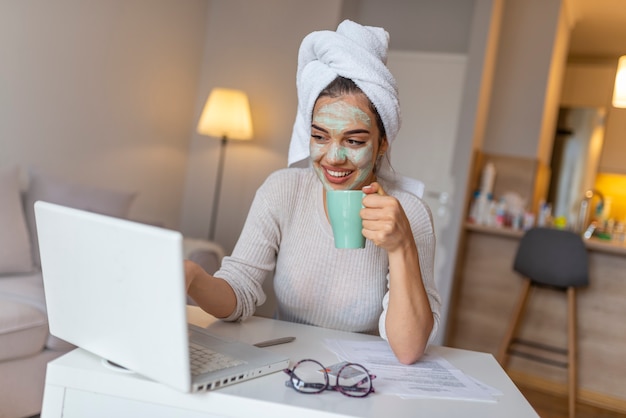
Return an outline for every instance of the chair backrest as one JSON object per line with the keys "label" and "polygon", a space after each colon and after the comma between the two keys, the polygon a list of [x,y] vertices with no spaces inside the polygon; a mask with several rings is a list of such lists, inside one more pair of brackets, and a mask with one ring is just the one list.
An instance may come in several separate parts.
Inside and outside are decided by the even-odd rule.
{"label": "chair backrest", "polygon": [[521,239],[515,258],[513,269],[527,278],[536,283],[563,288],[572,287],[579,287],[588,285],[589,280],[588,269],[588,252],[580,235],[570,231],[549,228],[537,227],[527,231]]}

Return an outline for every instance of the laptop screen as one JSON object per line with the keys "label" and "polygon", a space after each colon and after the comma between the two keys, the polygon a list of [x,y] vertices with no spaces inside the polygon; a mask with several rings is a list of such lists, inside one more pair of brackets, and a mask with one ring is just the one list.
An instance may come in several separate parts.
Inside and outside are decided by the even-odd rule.
{"label": "laptop screen", "polygon": [[51,334],[133,371],[185,391],[189,390],[191,379],[190,375],[182,242],[182,237],[179,232],[43,202],[36,202],[35,209],[45,293]]}

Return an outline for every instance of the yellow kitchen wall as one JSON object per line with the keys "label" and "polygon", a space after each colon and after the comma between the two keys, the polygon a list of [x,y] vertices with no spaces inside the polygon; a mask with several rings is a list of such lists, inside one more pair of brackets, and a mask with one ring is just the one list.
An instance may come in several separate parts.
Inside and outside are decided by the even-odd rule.
{"label": "yellow kitchen wall", "polygon": [[611,205],[609,217],[614,219],[617,221],[626,222],[626,175],[607,173],[597,173],[595,184],[595,189],[611,200],[610,206]]}

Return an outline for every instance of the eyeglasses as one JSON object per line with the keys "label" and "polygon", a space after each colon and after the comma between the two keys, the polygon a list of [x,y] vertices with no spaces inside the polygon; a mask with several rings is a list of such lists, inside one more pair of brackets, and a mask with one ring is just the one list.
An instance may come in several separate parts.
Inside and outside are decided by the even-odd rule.
{"label": "eyeglasses", "polygon": [[[291,369],[282,370],[291,377],[285,383],[286,386],[291,387],[297,391],[304,394],[318,394],[326,390],[333,390],[338,391],[344,395],[352,397],[365,397],[371,393],[375,392],[372,381],[376,376],[371,374],[366,368],[359,364],[355,363],[341,363],[336,367],[327,368],[317,361],[309,359],[304,359],[295,364]],[[336,378],[335,385],[331,385],[329,375]]]}

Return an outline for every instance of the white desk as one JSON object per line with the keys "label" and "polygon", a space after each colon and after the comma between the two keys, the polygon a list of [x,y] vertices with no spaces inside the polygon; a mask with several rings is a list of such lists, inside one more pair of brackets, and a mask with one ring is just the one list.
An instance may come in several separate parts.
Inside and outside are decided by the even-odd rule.
{"label": "white desk", "polygon": [[[461,417],[539,417],[490,354],[480,353],[443,347],[430,347],[431,351],[441,355],[462,371],[504,392],[497,403],[428,399],[404,399],[394,396],[375,394],[363,399],[353,399],[331,391],[316,395],[302,395],[284,385],[287,376],[280,372],[206,393],[185,394],[134,374],[112,370],[102,365],[101,359],[81,349],[77,349],[49,363],[47,371],[42,418],[66,417],[115,418],[127,417],[175,418],[218,417],[283,417],[287,418],[328,417]],[[215,332],[225,337],[251,343],[283,336],[296,336],[296,341],[266,349],[288,355],[293,362],[305,358],[313,358],[325,364],[336,363],[337,357],[324,346],[324,339],[378,340],[374,336],[336,331],[255,317],[241,323],[225,323],[214,319],[197,308],[189,307],[189,322],[204,327],[209,326]]]}

